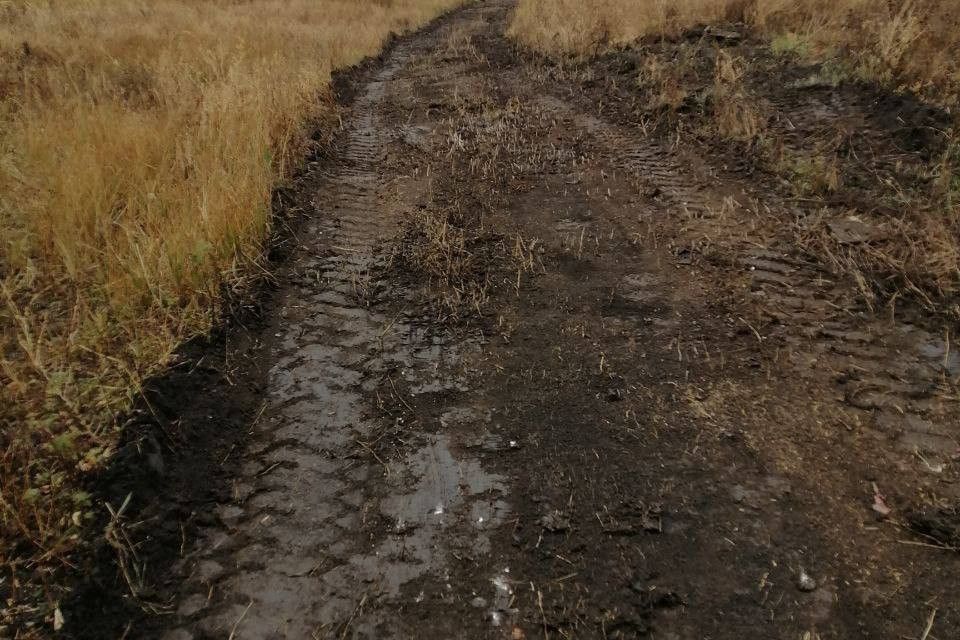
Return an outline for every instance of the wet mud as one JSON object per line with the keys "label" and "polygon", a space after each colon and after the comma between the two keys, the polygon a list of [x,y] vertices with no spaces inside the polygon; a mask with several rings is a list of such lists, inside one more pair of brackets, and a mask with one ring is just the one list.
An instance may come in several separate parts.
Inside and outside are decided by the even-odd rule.
{"label": "wet mud", "polygon": [[159,485],[173,488],[141,512],[150,527],[130,528],[136,539],[158,541],[138,546],[151,589],[121,609],[90,597],[69,612],[75,637],[241,638],[919,638],[933,615],[932,639],[960,634],[955,518],[960,492],[954,382],[960,372],[958,355],[930,326],[875,314],[858,302],[854,289],[761,225],[734,216],[731,201],[763,208],[787,205],[762,185],[736,179],[702,158],[603,110],[575,83],[559,83],[504,37],[511,1],[472,3],[407,39],[350,79],[351,102],[331,154],[310,163],[292,198],[301,212],[277,261],[276,283],[255,323],[230,329],[227,344],[210,347],[244,362],[225,377],[178,375],[181,403],[166,410],[205,452],[169,451]]}

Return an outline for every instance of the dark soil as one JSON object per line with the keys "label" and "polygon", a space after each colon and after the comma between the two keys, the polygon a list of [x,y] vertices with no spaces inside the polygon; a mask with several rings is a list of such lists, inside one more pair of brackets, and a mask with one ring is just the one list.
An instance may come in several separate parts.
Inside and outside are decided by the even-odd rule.
{"label": "dark soil", "polygon": [[87,568],[90,577],[66,611],[65,638],[228,638],[920,638],[933,615],[929,639],[960,637],[956,506],[960,500],[956,392],[960,363],[945,334],[917,308],[873,313],[853,282],[801,250],[774,213],[790,207],[789,196],[761,163],[741,162],[721,142],[676,144],[669,127],[642,128],[625,88],[590,79],[630,73],[630,50],[563,72],[517,50],[503,36],[511,2],[492,0],[456,12],[340,80],[344,128],[285,197],[297,220],[277,239],[275,285],[215,338],[187,348],[181,365],[151,387],[130,425],[128,444],[99,493],[116,508],[131,493],[131,505],[119,522],[134,548],[121,551],[136,598],[106,546]]}

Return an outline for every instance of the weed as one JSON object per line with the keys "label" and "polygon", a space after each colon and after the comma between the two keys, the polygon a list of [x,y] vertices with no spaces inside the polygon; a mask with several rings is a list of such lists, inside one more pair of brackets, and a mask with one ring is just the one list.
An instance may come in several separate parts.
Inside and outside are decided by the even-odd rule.
{"label": "weed", "polygon": [[746,142],[751,144],[759,138],[766,128],[766,119],[758,107],[756,101],[748,93],[743,83],[744,65],[742,61],[735,58],[721,49],[717,54],[711,98],[711,106],[715,130],[722,138]]}
{"label": "weed", "polygon": [[408,215],[403,225],[403,235],[395,245],[391,263],[421,277],[421,282],[447,314],[459,315],[464,309],[473,309],[480,313],[487,300],[489,284],[483,261],[476,248],[483,243],[479,236],[482,232],[469,236],[463,228],[453,223],[458,214],[454,211],[435,211],[421,209]]}
{"label": "weed", "polygon": [[824,61],[815,72],[803,79],[791,83],[791,87],[797,89],[805,89],[817,87],[829,87],[834,88],[839,86],[844,82],[856,76],[855,71],[846,63],[841,60],[835,58],[831,58]]}
{"label": "weed", "polygon": [[691,96],[685,85],[685,77],[695,57],[694,47],[684,47],[676,59],[667,61],[653,55],[646,57],[637,79],[638,85],[650,94],[650,106],[655,110],[665,109],[674,112],[680,109]]}
{"label": "weed", "polygon": [[776,56],[786,58],[805,58],[809,56],[811,51],[810,43],[805,37],[793,32],[788,32],[773,37],[770,44],[771,52]]}
{"label": "weed", "polygon": [[836,157],[819,154],[809,154],[811,155],[793,156],[786,160],[780,171],[788,177],[796,194],[800,196],[822,196],[836,191],[840,185],[840,174]]}

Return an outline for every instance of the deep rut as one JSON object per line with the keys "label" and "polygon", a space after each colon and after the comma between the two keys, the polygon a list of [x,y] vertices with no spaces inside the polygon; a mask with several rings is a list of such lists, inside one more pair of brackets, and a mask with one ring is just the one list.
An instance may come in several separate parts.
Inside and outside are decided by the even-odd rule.
{"label": "deep rut", "polygon": [[[313,164],[296,188],[308,216],[291,234],[264,327],[253,336],[263,376],[258,408],[235,447],[215,454],[230,496],[190,505],[195,525],[168,577],[175,605],[163,621],[163,638],[632,638],[867,638],[916,636],[933,605],[941,639],[960,627],[951,576],[956,557],[928,566],[929,546],[901,544],[902,529],[877,521],[869,507],[877,481],[906,494],[930,490],[901,460],[863,447],[883,424],[946,456],[957,437],[930,405],[960,361],[923,331],[850,310],[851,290],[785,247],[746,240],[731,207],[778,205],[773,196],[721,180],[706,159],[691,160],[637,128],[611,122],[567,86],[549,86],[536,63],[518,53],[504,36],[512,1],[493,0],[468,5],[400,43],[356,80],[356,93],[331,157]],[[728,252],[725,283],[696,267],[701,246],[687,242],[691,234],[713,235]],[[748,320],[759,316],[775,320],[758,328]],[[958,491],[952,471],[938,478]],[[457,281],[436,276],[460,268]],[[665,219],[683,227],[672,236]]]}

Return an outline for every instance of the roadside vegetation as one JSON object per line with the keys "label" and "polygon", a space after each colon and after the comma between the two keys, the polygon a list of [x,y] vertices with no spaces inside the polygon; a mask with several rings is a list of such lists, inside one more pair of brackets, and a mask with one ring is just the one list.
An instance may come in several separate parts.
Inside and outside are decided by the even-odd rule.
{"label": "roadside vegetation", "polygon": [[858,77],[956,102],[960,88],[960,59],[955,55],[960,42],[960,18],[953,0],[907,0],[903,2],[879,2],[872,0],[657,0],[600,0],[588,4],[572,0],[520,0],[510,32],[527,46],[548,54],[588,54],[648,37],[677,37],[693,26],[739,22],[769,37],[777,51],[817,59],[837,58]]}
{"label": "roadside vegetation", "polygon": [[115,417],[129,407],[144,379],[168,366],[179,343],[209,330],[225,300],[261,269],[263,243],[271,227],[271,193],[301,160],[318,122],[334,110],[329,88],[331,72],[380,51],[389,34],[419,26],[457,0],[173,0],[89,0],[81,3],[46,0],[0,0],[0,525],[0,636],[11,637],[29,620],[56,626],[57,582],[100,506],[83,489],[85,478],[108,463],[120,430]]}
{"label": "roadside vegetation", "polygon": [[[589,61],[600,61],[607,89],[637,105],[631,118],[661,131],[673,142],[693,139],[713,146],[713,158],[726,166],[738,166],[778,178],[792,209],[805,212],[786,221],[796,247],[854,281],[866,304],[874,309],[909,298],[928,311],[960,319],[960,163],[957,110],[960,88],[960,18],[953,0],[908,0],[904,2],[876,2],[869,0],[681,0],[674,1],[602,0],[592,4],[564,0],[520,0],[509,31],[516,41],[560,64],[560,74],[600,77]],[[852,225],[859,230],[854,234],[836,231]]]}

